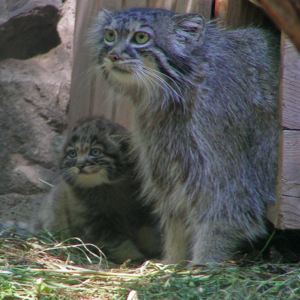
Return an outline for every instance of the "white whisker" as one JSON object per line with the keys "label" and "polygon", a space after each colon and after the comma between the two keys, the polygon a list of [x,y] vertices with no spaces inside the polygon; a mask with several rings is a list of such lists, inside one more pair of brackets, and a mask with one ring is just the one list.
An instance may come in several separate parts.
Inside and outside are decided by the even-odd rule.
{"label": "white whisker", "polygon": [[143,66],[143,68],[149,71],[151,71],[155,73],[156,75],[160,77],[161,76],[168,78],[169,80],[175,84],[178,89],[179,92],[180,90],[180,88],[174,79],[169,76],[158,71],[154,69],[148,68],[150,67]]}
{"label": "white whisker", "polygon": [[150,88],[149,83],[152,84],[153,89],[155,89],[155,86],[150,82],[152,81],[146,80],[149,78],[144,78],[144,73],[139,70],[135,70],[135,72],[140,80],[143,82],[147,90],[149,97],[152,93],[150,92]]}
{"label": "white whisker", "polygon": [[[160,87],[165,89],[167,91],[171,93],[174,93],[178,98],[182,98],[181,97],[177,92],[177,91],[173,89],[171,85],[164,80],[158,75],[151,71],[153,71],[153,70],[149,68],[150,69],[144,69],[144,74],[149,75],[152,77],[147,77],[148,79],[156,82]],[[153,77],[155,78],[150,78]],[[155,79],[157,80],[154,80]]]}
{"label": "white whisker", "polygon": [[140,79],[137,72],[135,71],[137,70],[133,70],[133,75],[137,80],[138,84],[137,87],[138,85],[137,94],[138,95],[140,91],[140,82],[139,81]]}

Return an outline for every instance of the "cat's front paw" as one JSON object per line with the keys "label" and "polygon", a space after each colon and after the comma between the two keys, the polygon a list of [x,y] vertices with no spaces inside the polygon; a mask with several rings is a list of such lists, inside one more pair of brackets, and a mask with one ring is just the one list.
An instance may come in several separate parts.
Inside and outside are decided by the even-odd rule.
{"label": "cat's front paw", "polygon": [[145,261],[146,259],[144,255],[140,252],[134,243],[130,240],[126,240],[116,247],[114,248],[110,248],[108,251],[108,259],[110,259],[114,262],[119,263],[123,263],[127,260],[129,259],[133,262],[141,263]]}

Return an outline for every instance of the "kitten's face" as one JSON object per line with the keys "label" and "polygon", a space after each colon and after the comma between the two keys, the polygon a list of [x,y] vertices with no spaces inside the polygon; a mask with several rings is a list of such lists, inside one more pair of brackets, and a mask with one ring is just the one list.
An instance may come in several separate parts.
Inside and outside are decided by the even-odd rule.
{"label": "kitten's face", "polygon": [[116,124],[101,118],[89,118],[77,122],[70,134],[63,150],[63,156],[60,167],[62,175],[65,181],[74,186],[87,187],[85,188],[98,186],[104,183],[110,183],[119,180],[124,174],[126,167],[126,149],[127,145],[125,145],[126,141],[121,139],[126,137],[126,130]]}
{"label": "kitten's face", "polygon": [[203,18],[200,14],[176,15],[169,11],[163,10],[131,9],[123,12],[112,12],[104,10],[100,12],[97,23],[91,35],[97,61],[102,68],[107,79],[118,84],[122,84],[125,86],[136,85],[140,87],[145,87],[149,90],[154,88],[158,85],[162,87],[166,86],[165,82],[168,81],[180,80],[182,75],[187,75],[191,70],[191,53],[196,46],[199,46],[204,32],[205,23]]}

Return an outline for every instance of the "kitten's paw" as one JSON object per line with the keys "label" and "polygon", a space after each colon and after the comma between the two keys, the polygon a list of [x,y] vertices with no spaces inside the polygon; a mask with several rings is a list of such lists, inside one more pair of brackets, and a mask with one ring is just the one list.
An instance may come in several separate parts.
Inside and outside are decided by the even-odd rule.
{"label": "kitten's paw", "polygon": [[114,248],[110,248],[109,251],[108,258],[117,263],[122,263],[129,259],[134,262],[139,262],[141,263],[145,261],[145,256],[141,253],[139,251],[134,243],[130,240],[127,240],[118,246]]}

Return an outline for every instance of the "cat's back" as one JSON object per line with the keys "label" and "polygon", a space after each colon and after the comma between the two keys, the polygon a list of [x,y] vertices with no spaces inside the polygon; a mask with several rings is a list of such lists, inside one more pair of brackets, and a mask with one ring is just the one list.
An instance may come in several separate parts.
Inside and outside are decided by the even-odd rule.
{"label": "cat's back", "polygon": [[225,74],[235,76],[238,74],[243,77],[245,76],[244,80],[252,76],[256,76],[265,79],[262,75],[270,77],[278,76],[279,61],[280,55],[280,34],[274,29],[265,29],[252,27],[234,30],[224,29],[219,25],[214,22],[210,22],[207,27],[203,44],[199,51],[200,59],[202,55],[210,65],[211,72],[217,72],[216,77]]}
{"label": "cat's back", "polygon": [[249,28],[233,30],[223,29],[219,25],[214,22],[209,22],[207,26],[202,46],[197,49],[195,54],[199,68],[199,76],[202,80],[198,87],[198,93],[200,101],[198,103],[201,107],[197,109],[204,111],[203,116],[210,114],[224,118],[230,118],[232,117],[249,122],[249,116],[259,108],[259,112],[266,112],[272,115],[272,118],[277,118],[278,112],[278,89],[280,46],[280,35],[276,30],[256,28]]}
{"label": "cat's back", "polygon": [[[224,62],[229,61],[237,61],[243,65],[248,64],[254,66],[259,66],[261,63],[263,68],[268,64],[272,67],[278,68],[280,55],[280,33],[275,29],[269,29],[253,27],[234,29],[223,28],[217,21],[211,21],[206,25],[205,37],[203,40],[203,44],[199,49],[199,53],[203,52],[210,58],[214,57],[218,59],[222,57]],[[222,68],[224,66],[220,65],[218,66]]]}

